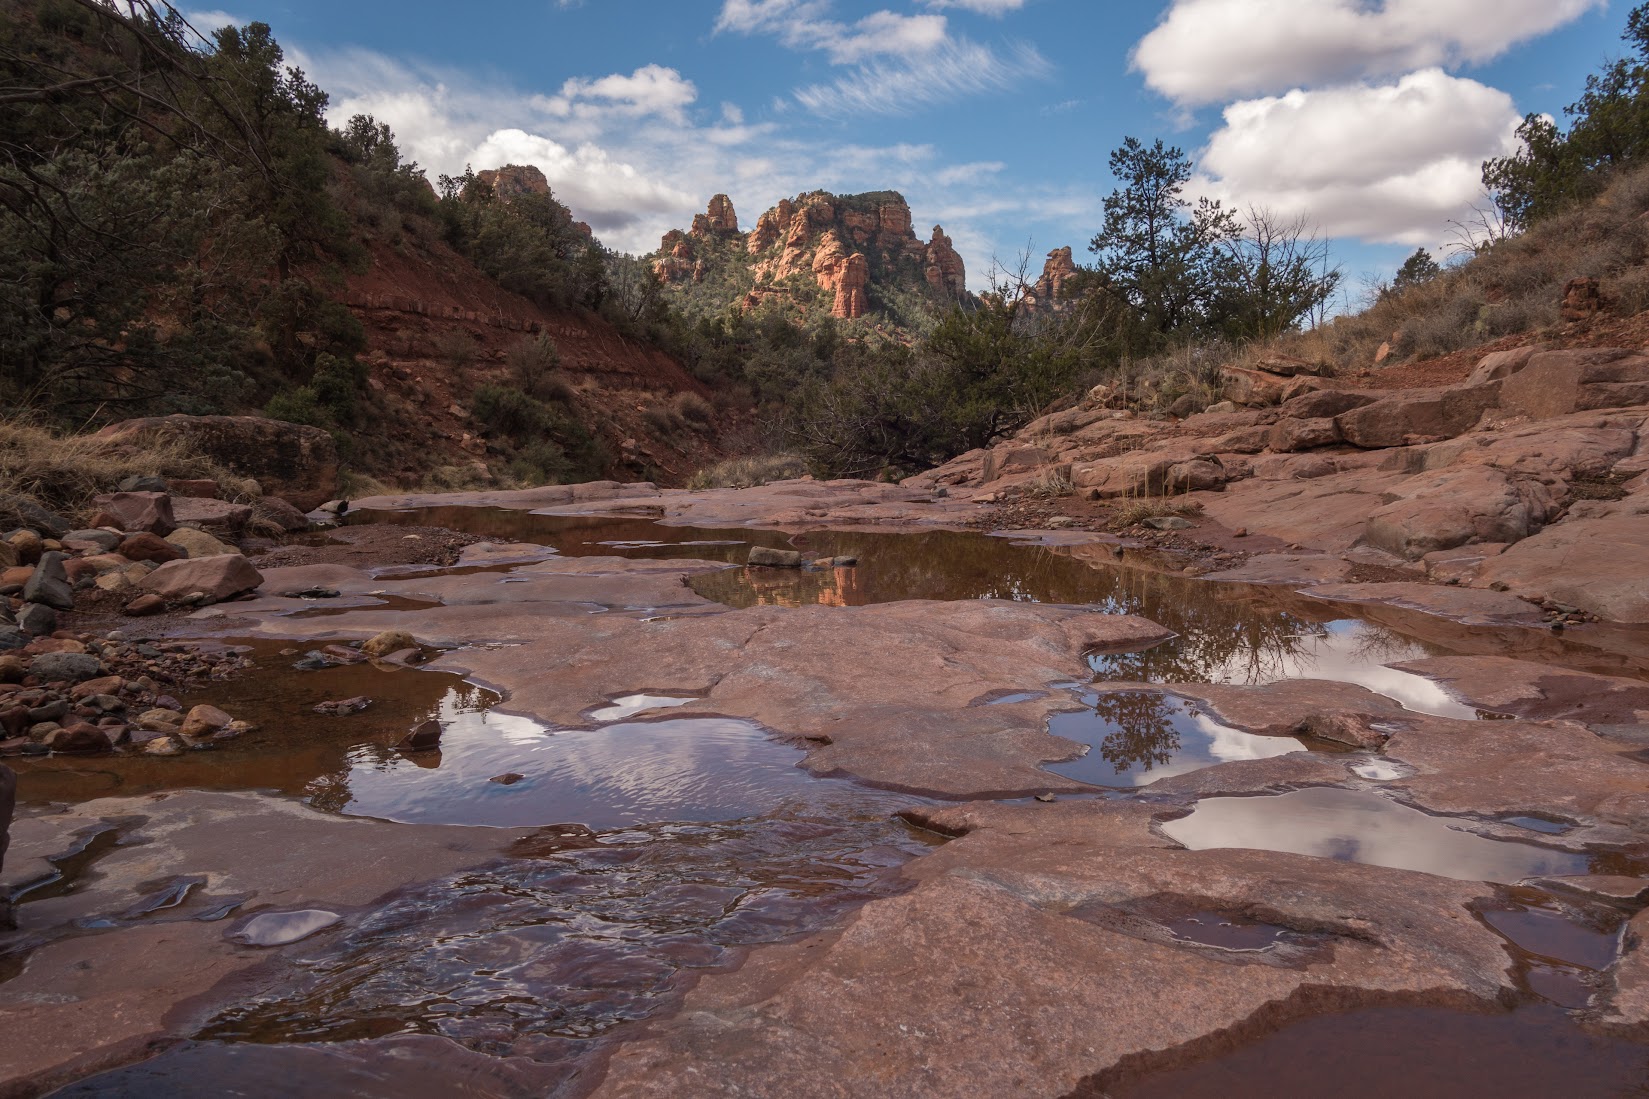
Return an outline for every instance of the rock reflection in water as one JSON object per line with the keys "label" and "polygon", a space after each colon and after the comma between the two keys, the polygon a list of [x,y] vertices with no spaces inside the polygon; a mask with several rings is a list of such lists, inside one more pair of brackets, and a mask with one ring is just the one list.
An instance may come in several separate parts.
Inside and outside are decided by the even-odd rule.
{"label": "rock reflection in water", "polygon": [[1371,793],[1338,788],[1310,788],[1272,796],[1204,798],[1188,816],[1162,824],[1162,832],[1191,849],[1242,848],[1289,852],[1424,872],[1457,879],[1508,883],[1536,875],[1585,873],[1588,863],[1584,856],[1522,843],[1487,839],[1450,826],[1446,818],[1432,816]]}
{"label": "rock reflection in water", "polygon": [[1133,787],[1225,762],[1269,757],[1307,750],[1296,738],[1254,735],[1219,723],[1184,699],[1157,691],[1120,691],[1096,695],[1085,692],[1081,698],[1093,708],[1083,712],[1054,714],[1049,721],[1050,733],[1088,746],[1091,750],[1080,758],[1045,765],[1049,771],[1095,785]]}
{"label": "rock reflection in water", "polygon": [[402,892],[335,932],[289,954],[292,963],[198,1036],[207,1039],[266,1042],[332,1042],[410,1033],[441,1035],[492,1055],[524,1055],[577,1072],[626,1026],[675,1001],[684,972],[725,965],[738,947],[789,939],[829,925],[869,899],[904,890],[897,868],[936,840],[891,818],[911,798],[824,784],[803,810],[732,823],[657,825],[605,835],[555,828],[518,845],[517,857]]}
{"label": "rock reflection in water", "polygon": [[[454,690],[439,705],[437,715],[444,729],[439,753],[403,754],[370,742],[351,749],[346,771],[316,781],[311,800],[320,808],[403,822],[519,826],[572,822],[599,829],[654,822],[728,820],[762,813],[822,782],[797,767],[802,752],[775,740],[753,723],[722,717],[626,722],[588,730],[556,730],[531,719],[480,708],[469,693]],[[524,778],[508,785],[488,781],[507,771]]]}

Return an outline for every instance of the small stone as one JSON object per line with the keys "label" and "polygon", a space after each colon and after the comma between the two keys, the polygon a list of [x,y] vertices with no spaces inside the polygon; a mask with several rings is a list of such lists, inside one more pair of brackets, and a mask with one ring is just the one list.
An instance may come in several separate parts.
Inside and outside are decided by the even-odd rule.
{"label": "small stone", "polygon": [[434,749],[439,747],[442,734],[442,728],[439,722],[433,719],[429,719],[414,727],[396,746],[399,750],[410,752]]}
{"label": "small stone", "polygon": [[155,492],[164,493],[170,490],[165,478],[153,475],[131,475],[122,480],[118,486],[118,491],[124,493],[147,492]]}
{"label": "small stone", "polygon": [[84,653],[62,652],[51,652],[34,657],[30,665],[30,673],[42,682],[63,682],[78,683],[103,676],[106,672],[100,661],[95,657]]}
{"label": "small stone", "polygon": [[1039,802],[1048,803],[1056,801],[1056,796],[1052,793],[1043,793],[1035,796],[1035,800]]}
{"label": "small stone", "polygon": [[64,565],[66,558],[61,552],[45,552],[24,587],[22,595],[25,602],[44,604],[54,609],[67,611],[73,609],[73,596]]}
{"label": "small stone", "polygon": [[51,607],[41,603],[25,603],[18,614],[16,625],[24,631],[37,637],[49,635],[57,630],[58,626],[57,614]]}
{"label": "small stone", "polygon": [[364,695],[335,701],[325,701],[314,706],[314,712],[328,716],[343,716],[363,711],[371,704],[372,700]]}
{"label": "small stone", "polygon": [[118,544],[117,553],[131,561],[142,561],[160,564],[186,557],[188,553],[183,547],[176,543],[149,532],[139,532],[129,536]]}
{"label": "small stone", "polygon": [[159,756],[175,756],[181,754],[184,750],[174,737],[167,735],[161,735],[147,741],[142,747],[145,754]]}
{"label": "small stone", "polygon": [[805,557],[801,552],[792,550],[781,550],[757,546],[750,549],[746,562],[752,566],[788,568],[800,568],[805,562]]}
{"label": "small stone", "polygon": [[180,731],[186,738],[201,738],[209,736],[226,726],[233,720],[231,716],[220,709],[209,705],[197,705],[189,710],[182,722]]}
{"label": "small stone", "polygon": [[1167,531],[1173,531],[1190,529],[1195,525],[1186,519],[1176,516],[1153,516],[1143,520],[1142,525],[1156,530]]}
{"label": "small stone", "polygon": [[525,776],[521,774],[511,772],[492,777],[489,781],[501,785],[507,786],[512,785],[523,780]]}
{"label": "small stone", "polygon": [[166,600],[162,597],[153,593],[139,596],[128,603],[123,609],[124,614],[135,617],[143,617],[150,616],[163,612],[166,607]]}
{"label": "small stone", "polygon": [[1246,537],[1250,534],[1246,527],[1241,527],[1233,532],[1233,537],[1240,538]]}
{"label": "small stone", "polygon": [[361,647],[361,651],[371,656],[382,657],[395,652],[418,647],[418,643],[410,634],[403,631],[391,630],[381,632],[365,642]]}
{"label": "small stone", "polygon": [[41,536],[33,531],[25,530],[12,534],[8,540],[16,554],[16,563],[20,565],[33,565],[37,563],[45,551],[44,542]]}

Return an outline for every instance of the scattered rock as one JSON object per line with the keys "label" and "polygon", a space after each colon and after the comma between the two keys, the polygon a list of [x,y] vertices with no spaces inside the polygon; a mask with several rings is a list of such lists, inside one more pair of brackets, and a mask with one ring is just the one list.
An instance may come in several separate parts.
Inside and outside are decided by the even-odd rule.
{"label": "scattered rock", "polygon": [[364,711],[373,701],[367,696],[357,696],[349,699],[322,702],[313,707],[314,712],[328,716],[344,716]]}
{"label": "scattered rock", "polygon": [[492,777],[489,781],[501,785],[510,786],[523,780],[525,776],[521,774],[511,772]]}
{"label": "scattered rock", "polygon": [[396,745],[397,749],[406,752],[414,752],[435,749],[439,747],[442,734],[442,727],[438,720],[430,719],[417,725]]}
{"label": "scattered rock", "polygon": [[57,614],[50,606],[40,603],[27,603],[19,610],[16,625],[27,633],[39,637],[49,635],[57,630]]}
{"label": "scattered rock", "polygon": [[173,515],[171,498],[165,492],[119,492],[96,496],[92,502],[99,510],[94,523],[98,526],[109,526],[128,533],[146,532],[164,536],[176,529],[177,523]]}
{"label": "scattered rock", "polygon": [[125,605],[122,612],[128,616],[139,617],[144,617],[162,613],[166,608],[166,601],[162,596],[150,593],[139,596]]}
{"label": "scattered rock", "polygon": [[165,493],[171,490],[169,482],[164,478],[153,475],[131,475],[122,480],[118,486],[118,491],[124,493]]}
{"label": "scattered rock", "polygon": [[262,576],[241,554],[225,554],[216,556],[173,561],[159,566],[143,580],[140,586],[160,596],[182,600],[198,593],[206,602],[221,602],[235,595],[258,588],[263,582]]}
{"label": "scattered rock", "polygon": [[30,674],[42,682],[59,682],[78,683],[100,677],[106,674],[105,668],[98,658],[87,653],[56,652],[39,655],[33,658],[30,664]]}
{"label": "scattered rock", "polygon": [[208,705],[197,705],[189,710],[178,730],[185,738],[198,739],[209,737],[230,724],[233,719],[230,715],[218,708]]}
{"label": "scattered rock", "polygon": [[193,528],[180,528],[166,537],[165,541],[182,552],[182,556],[190,558],[202,558],[232,554],[236,551],[207,533]]}
{"label": "scattered rock", "polygon": [[51,551],[43,554],[22,591],[24,602],[39,603],[58,610],[72,610],[74,605],[72,591],[64,566],[67,557],[61,552]]}
{"label": "scattered rock", "polygon": [[1153,516],[1142,520],[1142,525],[1156,530],[1167,531],[1174,531],[1192,529],[1195,524],[1190,521],[1178,516]]}
{"label": "scattered rock", "polygon": [[102,729],[85,723],[77,723],[57,730],[46,737],[45,742],[53,752],[67,754],[88,754],[106,752],[112,748],[111,741]]}
{"label": "scattered rock", "polygon": [[148,755],[163,756],[174,756],[182,754],[184,749],[175,737],[168,735],[161,735],[152,738],[142,745],[143,752]]}
{"label": "scattered rock", "polygon": [[752,566],[786,568],[801,568],[805,562],[805,555],[799,551],[772,549],[767,547],[755,546],[750,549],[746,563]]}
{"label": "scattered rock", "polygon": [[390,630],[381,632],[362,644],[361,651],[369,656],[378,657],[386,656],[395,652],[418,647],[418,643],[412,635],[404,631]]}
{"label": "scattered rock", "polygon": [[116,552],[131,561],[161,564],[188,556],[187,549],[175,542],[169,541],[153,533],[141,532],[129,536],[118,544]]}

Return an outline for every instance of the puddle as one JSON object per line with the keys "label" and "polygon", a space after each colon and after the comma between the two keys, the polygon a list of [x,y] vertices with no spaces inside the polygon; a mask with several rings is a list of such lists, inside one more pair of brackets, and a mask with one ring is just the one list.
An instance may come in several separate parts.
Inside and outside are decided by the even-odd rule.
{"label": "puddle", "polygon": [[1618,912],[1609,912],[1602,921],[1572,910],[1534,889],[1512,890],[1514,904],[1508,908],[1491,908],[1478,913],[1482,920],[1511,944],[1515,972],[1529,992],[1558,1006],[1573,1009],[1586,1008],[1601,981],[1600,974],[1614,964],[1620,953],[1623,921]]}
{"label": "puddle", "polygon": [[1417,871],[1458,879],[1509,883],[1537,875],[1586,873],[1589,861],[1585,856],[1518,843],[1484,838],[1450,826],[1447,818],[1435,817],[1369,792],[1334,788],[1310,788],[1280,795],[1201,798],[1191,815],[1162,824],[1162,832],[1191,849],[1244,848],[1287,852]]}
{"label": "puddle", "polygon": [[1649,1076],[1649,1047],[1585,1031],[1552,1007],[1526,1007],[1513,1012],[1474,1013],[1422,1007],[1376,1007],[1311,1018],[1289,1024],[1238,1048],[1183,1065],[1196,1054],[1176,1051],[1148,1056],[1175,1066],[1152,1072],[1137,1068],[1108,1072],[1084,1082],[1071,1095],[1091,1099],[1271,1099],[1298,1096],[1332,1096],[1336,1099],[1457,1099],[1468,1096],[1492,1096],[1496,1099],[1549,1099],[1553,1096],[1621,1097],[1642,1095]]}
{"label": "puddle", "polygon": [[660,695],[637,694],[613,698],[610,705],[589,711],[586,716],[595,721],[604,722],[620,721],[653,709],[673,708],[683,706],[701,700],[696,696],[685,697]]}
{"label": "puddle", "polygon": [[789,939],[829,925],[865,901],[909,887],[896,871],[911,857],[930,849],[935,838],[890,818],[889,795],[834,786],[804,814],[724,823],[657,825],[605,834],[555,828],[517,846],[516,857],[404,891],[333,931],[287,951],[288,966],[196,1036],[201,1039],[267,1043],[348,1041],[397,1034],[441,1035],[493,1056],[529,1056],[573,1077],[630,1025],[674,1003],[692,974],[733,963],[740,947]]}
{"label": "puddle", "polygon": [[339,914],[319,909],[261,913],[252,917],[228,936],[233,941],[254,947],[274,947],[292,944],[340,923],[342,918]]}
{"label": "puddle", "polygon": [[1129,691],[1098,694],[1083,691],[1083,700],[1094,708],[1082,712],[1054,714],[1049,720],[1049,732],[1084,745],[1090,750],[1077,759],[1043,765],[1047,771],[1098,786],[1134,787],[1230,761],[1265,758],[1308,750],[1304,744],[1293,737],[1258,736],[1221,724],[1183,698],[1158,692]]}
{"label": "puddle", "polygon": [[[715,821],[753,816],[842,780],[822,780],[797,767],[803,752],[771,738],[760,726],[728,718],[691,718],[617,723],[590,730],[555,730],[531,719],[479,708],[464,693],[452,692],[437,707],[443,731],[440,750],[406,755],[376,743],[351,750],[348,770],[335,787],[315,795],[334,811],[411,823],[439,823],[517,827],[569,822],[600,830],[661,821]],[[488,781],[507,772],[523,776],[508,785]]]}
{"label": "puddle", "polygon": [[1289,929],[1255,920],[1208,911],[1196,911],[1168,921],[1163,925],[1176,940],[1235,951],[1261,951],[1287,942],[1293,933]]}

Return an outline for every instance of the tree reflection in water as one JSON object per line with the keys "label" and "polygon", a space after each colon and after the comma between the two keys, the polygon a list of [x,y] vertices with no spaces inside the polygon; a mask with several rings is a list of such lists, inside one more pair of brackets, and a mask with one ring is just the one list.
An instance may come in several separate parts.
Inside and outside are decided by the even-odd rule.
{"label": "tree reflection in water", "polygon": [[1094,713],[1099,719],[1115,726],[1115,731],[1106,736],[1099,746],[1101,757],[1112,765],[1118,775],[1133,769],[1148,772],[1171,761],[1182,745],[1180,736],[1162,694],[1151,692],[1118,692],[1101,695],[1095,702]]}

